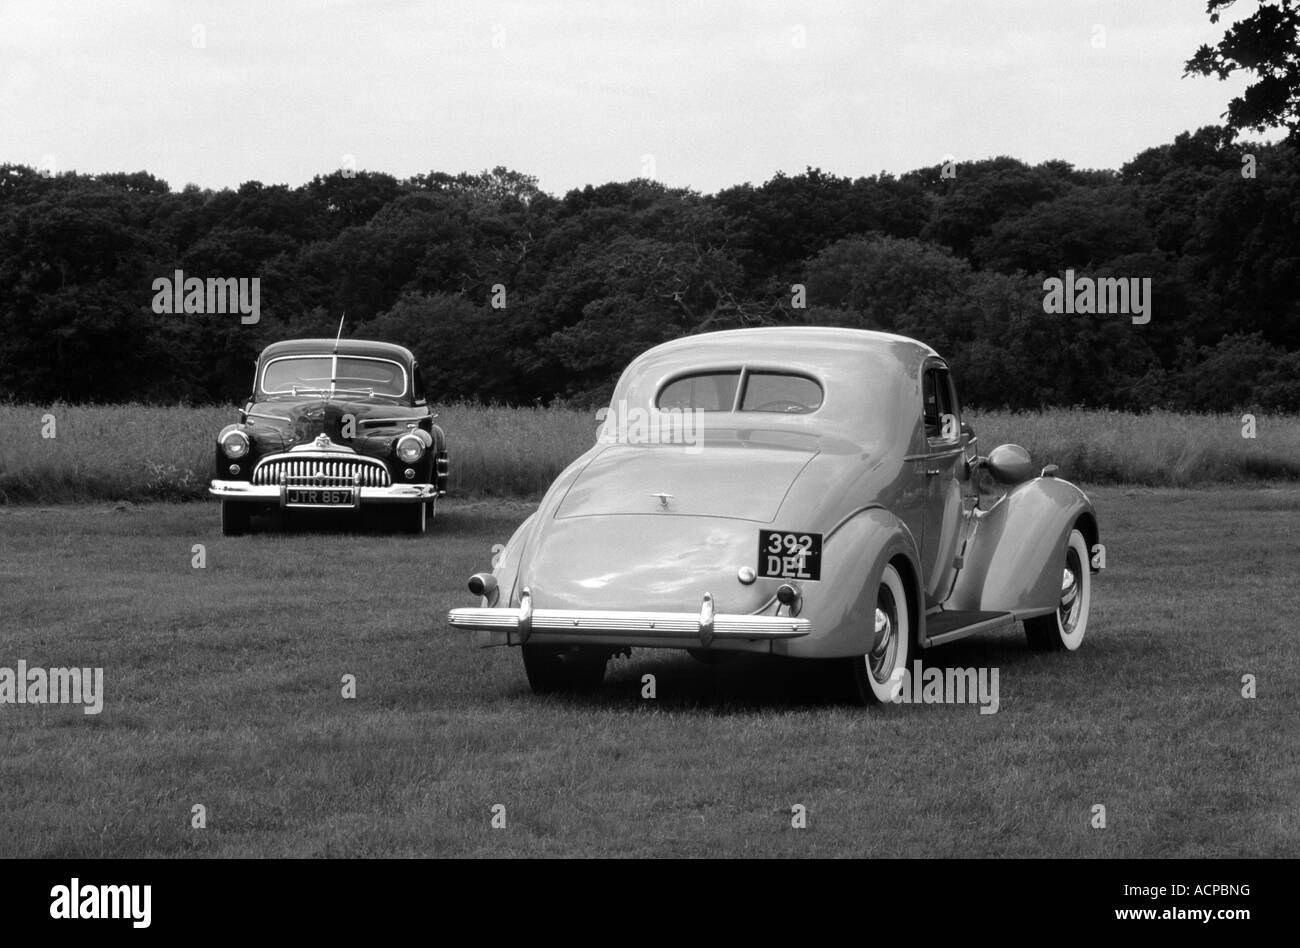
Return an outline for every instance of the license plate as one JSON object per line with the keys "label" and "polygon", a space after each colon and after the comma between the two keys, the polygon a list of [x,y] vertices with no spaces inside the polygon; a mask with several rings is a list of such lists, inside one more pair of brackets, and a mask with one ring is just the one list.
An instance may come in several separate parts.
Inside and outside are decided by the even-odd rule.
{"label": "license plate", "polygon": [[759,535],[758,575],[762,577],[816,581],[820,580],[820,563],[823,536],[817,533],[760,530]]}
{"label": "license plate", "polygon": [[285,501],[287,505],[334,506],[352,506],[353,496],[351,489],[287,488]]}

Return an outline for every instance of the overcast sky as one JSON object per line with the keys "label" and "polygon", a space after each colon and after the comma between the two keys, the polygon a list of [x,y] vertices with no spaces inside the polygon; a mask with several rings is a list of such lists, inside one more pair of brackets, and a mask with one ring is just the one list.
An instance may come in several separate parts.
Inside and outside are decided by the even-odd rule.
{"label": "overcast sky", "polygon": [[[431,2],[427,0],[199,0],[0,0],[0,161],[90,172],[148,170],[178,189],[189,182],[216,189],[249,180],[296,185],[345,164],[405,176],[430,170],[475,171],[502,165],[537,176],[543,189],[558,194],[577,186],[646,177],[706,192],[812,166],[851,177],[1005,154],[1030,162],[1059,157],[1080,167],[1117,168],[1143,148],[1168,142],[1179,132],[1214,123],[1244,83],[1181,77],[1183,64],[1200,43],[1217,41],[1226,24],[1210,25],[1203,0],[882,0],[878,2],[685,2],[569,0],[545,2]],[[1252,0],[1240,0],[1238,17],[1256,8]]]}

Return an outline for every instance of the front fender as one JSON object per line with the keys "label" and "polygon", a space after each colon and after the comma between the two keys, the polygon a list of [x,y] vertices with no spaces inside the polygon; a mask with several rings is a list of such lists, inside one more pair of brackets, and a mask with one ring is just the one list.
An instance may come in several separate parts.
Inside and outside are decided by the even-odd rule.
{"label": "front fender", "polygon": [[923,602],[916,543],[904,523],[885,509],[877,507],[856,512],[823,540],[821,581],[802,585],[804,607],[799,616],[810,618],[814,632],[806,637],[774,642],[773,653],[802,658],[830,658],[860,656],[869,650],[879,583],[885,565],[898,556],[905,560],[907,567],[902,578],[912,593],[911,614],[916,633],[925,619],[917,604]]}
{"label": "front fender", "polygon": [[1039,477],[1013,488],[986,511],[977,511],[961,569],[945,610],[1012,611],[1019,619],[1051,612],[1059,605],[1062,559],[1069,533],[1078,524],[1090,550],[1098,539],[1095,512],[1087,496],[1075,485],[1054,477]]}

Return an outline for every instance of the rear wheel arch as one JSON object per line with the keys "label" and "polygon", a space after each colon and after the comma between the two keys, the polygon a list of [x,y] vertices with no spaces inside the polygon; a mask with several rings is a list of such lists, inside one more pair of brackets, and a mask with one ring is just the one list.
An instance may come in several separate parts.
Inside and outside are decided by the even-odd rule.
{"label": "rear wheel arch", "polygon": [[794,639],[778,653],[800,658],[825,659],[859,656],[867,652],[871,642],[869,627],[875,610],[879,584],[887,566],[895,563],[906,596],[909,616],[916,622],[919,611],[915,606],[924,600],[918,596],[919,556],[912,534],[898,516],[878,504],[853,511],[824,536],[821,581],[808,591],[803,614],[812,621],[816,634],[805,639]]}
{"label": "rear wheel arch", "polygon": [[904,584],[906,593],[906,604],[911,622],[909,624],[914,645],[919,646],[923,638],[924,610],[921,606],[924,600],[921,586],[920,573],[916,565],[906,554],[900,552],[894,554],[887,565],[892,565],[899,574]]}

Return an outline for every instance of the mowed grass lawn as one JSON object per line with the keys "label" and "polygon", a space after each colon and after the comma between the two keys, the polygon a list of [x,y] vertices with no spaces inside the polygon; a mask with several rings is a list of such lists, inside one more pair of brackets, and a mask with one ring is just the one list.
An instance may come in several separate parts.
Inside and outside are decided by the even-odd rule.
{"label": "mowed grass lawn", "polygon": [[[630,855],[639,856],[1294,856],[1300,852],[1300,636],[1294,609],[1300,560],[1300,489],[1170,490],[1107,488],[1094,491],[1110,567],[1097,579],[1088,638],[1079,654],[1031,654],[1018,629],[928,652],[929,664],[1000,668],[1000,710],[980,716],[975,705],[854,709],[819,699],[820,678],[802,666],[755,659],[709,668],[677,653],[642,651],[613,663],[605,688],[591,698],[539,699],[528,692],[517,650],[478,650],[444,623],[448,607],[470,603],[462,579],[487,563],[530,507],[506,502],[447,504],[426,538],[309,529],[223,540],[211,503],[0,508],[0,666],[104,666],[106,704],[98,717],[74,707],[0,705],[0,856],[380,856]],[[657,699],[641,699],[641,675],[657,675]],[[207,808],[207,828],[190,828],[195,803]],[[791,828],[794,804],[806,806],[807,829]],[[340,696],[344,674],[356,675],[356,699]],[[196,542],[206,546],[206,569],[190,566]],[[1257,678],[1257,698],[1240,695],[1246,673]],[[505,828],[491,828],[493,805],[505,805]],[[1090,826],[1096,804],[1105,805],[1106,828]]]}

